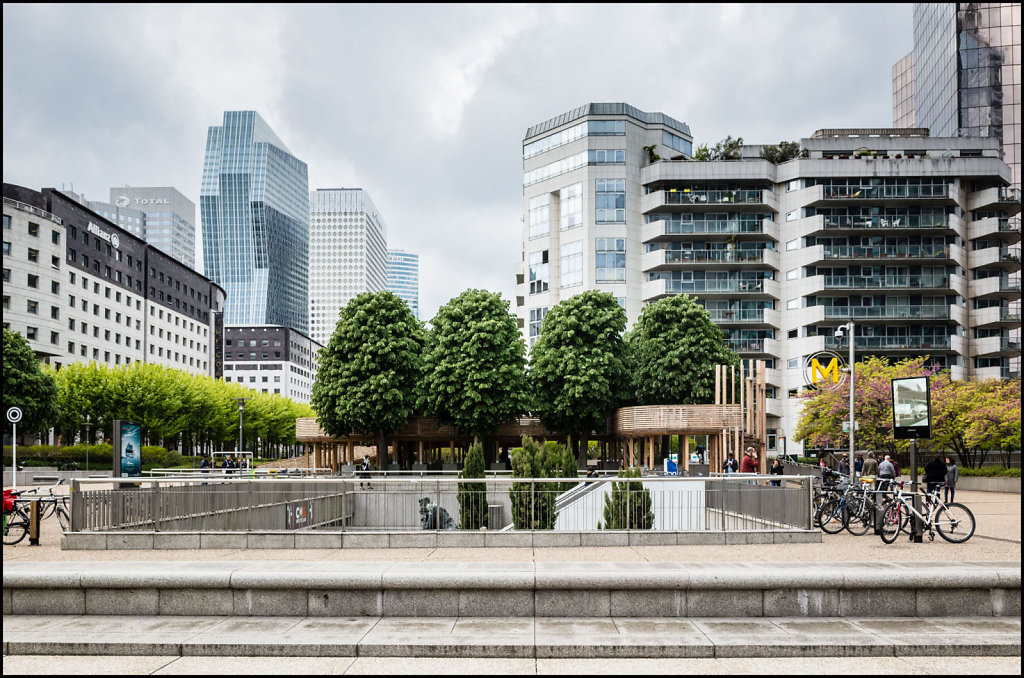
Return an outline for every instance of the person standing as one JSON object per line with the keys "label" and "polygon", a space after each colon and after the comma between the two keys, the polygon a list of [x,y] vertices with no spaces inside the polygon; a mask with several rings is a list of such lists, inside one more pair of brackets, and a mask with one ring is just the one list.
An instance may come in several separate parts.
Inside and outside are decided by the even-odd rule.
{"label": "person standing", "polygon": [[845,457],[841,457],[838,464],[838,472],[843,476],[849,476],[849,465]]}
{"label": "person standing", "polygon": [[944,496],[944,500],[946,503],[955,501],[955,487],[958,480],[959,474],[957,465],[953,462],[951,457],[946,456],[946,470]]}
{"label": "person standing", "polygon": [[[772,466],[770,470],[770,474],[780,476],[784,474],[784,467],[779,458],[774,458]],[[770,485],[777,487],[781,486],[781,480],[772,480]]]}
{"label": "person standing", "polygon": [[748,447],[745,452],[743,459],[740,466],[740,472],[753,474],[757,473],[757,462],[755,456],[755,452],[753,447]]}
{"label": "person standing", "polygon": [[892,485],[893,480],[897,477],[895,468],[890,455],[885,455],[884,459],[879,465],[878,471],[879,485],[879,490],[888,490]]}
{"label": "person standing", "polygon": [[858,453],[854,465],[854,470],[857,477],[861,477],[863,470],[864,460],[862,454]]}
{"label": "person standing", "polygon": [[939,455],[935,455],[933,459],[926,464],[924,468],[925,474],[924,482],[926,483],[927,491],[929,494],[938,489],[946,480],[946,466]]}
{"label": "person standing", "polygon": [[361,480],[360,485],[360,489],[363,489],[364,484],[363,480],[366,480],[367,489],[372,489],[372,486],[369,481],[370,479],[370,463],[368,455],[364,455],[363,459],[360,465],[360,471],[359,476]]}
{"label": "person standing", "polygon": [[739,467],[734,457],[733,453],[729,453],[727,459],[723,461],[722,468],[723,472],[727,474],[730,473],[734,473],[738,472]]}
{"label": "person standing", "polygon": [[874,453],[870,452],[866,460],[864,460],[862,469],[861,470],[861,474],[865,476],[872,476],[877,475],[878,471],[879,465]]}

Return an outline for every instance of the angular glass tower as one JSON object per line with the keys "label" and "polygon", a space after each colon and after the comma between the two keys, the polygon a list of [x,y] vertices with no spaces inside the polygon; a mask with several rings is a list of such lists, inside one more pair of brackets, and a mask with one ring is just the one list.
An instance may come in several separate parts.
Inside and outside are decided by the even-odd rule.
{"label": "angular glass tower", "polygon": [[249,325],[261,324],[284,325],[308,334],[309,203],[307,164],[295,157],[255,111],[226,111],[221,125],[209,127],[204,164],[200,201],[205,274],[226,290],[225,323]]}
{"label": "angular glass tower", "polygon": [[418,255],[399,249],[387,250],[387,289],[394,293],[408,303],[415,317],[419,320],[419,308]]}

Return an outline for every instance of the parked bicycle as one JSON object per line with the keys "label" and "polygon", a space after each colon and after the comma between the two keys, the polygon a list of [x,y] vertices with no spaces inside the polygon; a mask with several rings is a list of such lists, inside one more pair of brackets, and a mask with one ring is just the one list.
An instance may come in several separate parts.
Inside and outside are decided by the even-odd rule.
{"label": "parked bicycle", "polygon": [[68,495],[55,495],[53,491],[55,488],[64,484],[67,480],[61,480],[53,485],[46,488],[35,488],[22,491],[21,495],[38,495],[42,492],[48,492],[48,496],[44,497],[40,507],[40,519],[46,519],[53,515],[58,505],[62,507],[65,514],[68,515]]}
{"label": "parked bicycle", "polygon": [[[952,543],[964,543],[974,535],[976,522],[972,512],[963,504],[952,502],[947,504],[941,500],[938,487],[931,492],[903,492],[905,482],[900,481],[891,500],[887,501],[882,510],[881,539],[888,544],[893,543],[902,531],[906,530],[912,516],[922,520],[923,528],[928,530],[929,540],[933,540],[936,530],[942,538]],[[914,508],[912,500],[915,495],[922,497],[925,513],[920,513]]]}
{"label": "parked bicycle", "polygon": [[10,490],[3,490],[3,529],[2,540],[4,545],[13,545],[18,543],[27,535],[29,527],[29,516],[24,507],[17,504],[17,498],[22,493]]}

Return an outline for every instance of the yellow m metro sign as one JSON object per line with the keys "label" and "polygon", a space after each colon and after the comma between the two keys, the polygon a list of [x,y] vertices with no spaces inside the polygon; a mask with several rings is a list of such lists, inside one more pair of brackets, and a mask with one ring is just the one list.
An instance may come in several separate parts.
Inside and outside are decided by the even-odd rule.
{"label": "yellow m metro sign", "polygon": [[831,382],[836,385],[839,381],[839,362],[836,357],[832,357],[831,361],[827,365],[824,370],[817,358],[813,358],[810,365],[811,371],[811,378],[812,384],[817,385],[820,380],[826,380],[831,374]]}

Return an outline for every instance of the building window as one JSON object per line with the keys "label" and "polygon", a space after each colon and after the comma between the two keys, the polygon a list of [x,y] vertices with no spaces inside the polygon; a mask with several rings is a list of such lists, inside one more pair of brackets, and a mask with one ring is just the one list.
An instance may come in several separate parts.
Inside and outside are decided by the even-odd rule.
{"label": "building window", "polygon": [[577,227],[582,226],[583,220],[583,203],[582,199],[583,183],[578,183],[563,188],[559,190],[560,202],[560,218],[561,230],[566,230]]}
{"label": "building window", "polygon": [[625,252],[625,238],[597,238],[596,243],[596,282],[625,282],[626,257]]}
{"label": "building window", "polygon": [[38,237],[39,233],[39,224],[30,222],[28,224],[28,234],[33,237]]}
{"label": "building window", "polygon": [[55,230],[51,230],[51,243],[59,245],[60,243],[60,232]]}
{"label": "building window", "polygon": [[26,310],[28,313],[37,314],[38,312],[38,302],[31,300],[26,300]]}
{"label": "building window", "polygon": [[543,320],[550,307],[534,308],[529,310],[529,324],[528,329],[529,341],[529,345],[533,346],[539,337]]}
{"label": "building window", "polygon": [[688,156],[692,156],[692,142],[673,134],[663,130],[663,144]]}
{"label": "building window", "polygon": [[28,261],[33,262],[38,262],[39,252],[38,250],[32,248],[28,248]]}
{"label": "building window", "polygon": [[3,272],[3,282],[8,283],[11,281],[11,270],[4,267]]}
{"label": "building window", "polygon": [[38,281],[39,279],[37,275],[27,274],[27,284],[29,288],[38,289]]}
{"label": "building window", "polygon": [[596,183],[596,223],[625,223],[625,179],[598,179]]}
{"label": "building window", "polygon": [[603,149],[588,150],[588,164],[595,165],[620,165],[625,164],[625,150]]}
{"label": "building window", "polygon": [[54,345],[59,345],[59,333],[57,332],[51,331],[50,336],[50,343]]}
{"label": "building window", "polygon": [[529,270],[530,294],[534,294],[548,291],[549,287],[549,250],[534,252],[530,254],[530,266]]}
{"label": "building window", "polygon": [[28,326],[26,329],[26,338],[30,340],[37,340],[38,329],[34,327]]}
{"label": "building window", "polygon": [[549,231],[550,194],[546,193],[530,199],[529,204],[528,216],[529,220],[529,238],[532,239],[548,235]]}
{"label": "building window", "polygon": [[561,287],[569,287],[582,284],[583,280],[583,244],[582,240],[562,245],[561,250],[560,262],[561,278]]}

